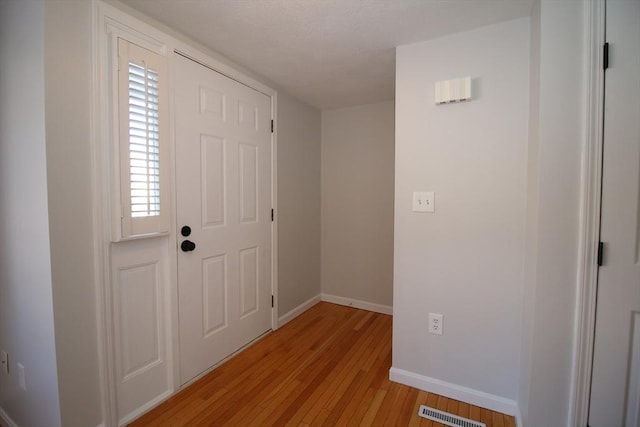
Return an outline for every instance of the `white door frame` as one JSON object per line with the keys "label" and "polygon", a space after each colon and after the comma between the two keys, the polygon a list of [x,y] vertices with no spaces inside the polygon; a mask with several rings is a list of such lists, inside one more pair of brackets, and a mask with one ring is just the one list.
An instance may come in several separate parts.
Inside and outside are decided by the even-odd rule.
{"label": "white door frame", "polygon": [[580,235],[576,298],[575,326],[574,335],[572,381],[568,425],[572,427],[585,427],[588,419],[595,326],[596,298],[598,273],[597,257],[600,234],[600,211],[602,170],[604,81],[603,58],[603,47],[605,40],[605,0],[585,1],[584,28],[584,85],[583,96],[584,142],[582,164],[580,214]]}
{"label": "white door frame", "polygon": [[[214,53],[207,53],[172,35],[159,30],[140,14],[133,16],[113,5],[99,0],[92,0],[92,71],[91,134],[94,212],[93,217],[94,263],[97,315],[97,329],[100,363],[100,378],[102,395],[103,425],[110,426],[118,425],[118,417],[116,393],[116,372],[113,321],[113,303],[111,299],[111,262],[109,249],[111,242],[111,188],[114,183],[110,155],[111,134],[113,130],[108,119],[112,95],[103,80],[110,78],[107,25],[114,25],[126,32],[130,32],[166,47],[170,84],[169,105],[171,173],[171,229],[168,239],[170,249],[167,261],[170,270],[168,298],[165,307],[171,325],[168,331],[172,341],[169,357],[173,371],[168,374],[173,378],[172,393],[177,392],[179,382],[177,304],[177,247],[176,202],[174,110],[173,79],[175,75],[174,52],[178,52],[230,78],[269,96],[271,100],[271,118],[277,125],[277,91],[239,70],[221,57],[216,57]],[[271,186],[272,206],[275,212],[271,230],[272,246],[272,292],[274,300],[270,325],[274,331],[278,326],[278,261],[277,157],[277,126],[275,126],[271,138]]]}

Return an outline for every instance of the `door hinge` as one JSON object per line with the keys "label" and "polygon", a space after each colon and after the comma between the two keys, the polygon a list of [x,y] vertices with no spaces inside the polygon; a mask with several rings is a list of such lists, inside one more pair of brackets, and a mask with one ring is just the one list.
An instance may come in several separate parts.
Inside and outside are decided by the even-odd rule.
{"label": "door hinge", "polygon": [[603,264],[603,257],[604,247],[604,243],[600,241],[598,244],[597,260],[597,264],[598,266],[602,266]]}
{"label": "door hinge", "polygon": [[607,41],[603,46],[603,70],[607,70],[609,66],[609,44]]}
{"label": "door hinge", "polygon": [[274,209],[271,209],[271,220],[273,223],[274,219]]}
{"label": "door hinge", "polygon": [[271,120],[271,133],[275,132],[274,131],[274,120]]}
{"label": "door hinge", "polygon": [[273,309],[274,305],[274,295],[272,295],[271,298],[271,306]]}

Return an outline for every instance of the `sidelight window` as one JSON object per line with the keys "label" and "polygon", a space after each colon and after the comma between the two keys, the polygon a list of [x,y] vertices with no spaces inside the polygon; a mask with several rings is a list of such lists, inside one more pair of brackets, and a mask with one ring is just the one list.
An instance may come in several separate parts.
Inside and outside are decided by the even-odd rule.
{"label": "sidelight window", "polygon": [[118,39],[118,96],[120,171],[121,238],[167,232],[169,223],[166,160],[166,107],[166,59],[160,55],[122,39]]}

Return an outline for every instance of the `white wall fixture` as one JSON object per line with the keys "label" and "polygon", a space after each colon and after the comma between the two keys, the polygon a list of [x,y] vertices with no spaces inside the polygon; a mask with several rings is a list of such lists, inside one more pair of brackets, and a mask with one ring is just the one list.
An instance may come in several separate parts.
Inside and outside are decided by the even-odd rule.
{"label": "white wall fixture", "polygon": [[443,335],[443,315],[439,313],[429,313],[429,333],[440,335]]}
{"label": "white wall fixture", "polygon": [[434,192],[413,192],[413,212],[435,212],[435,201]]}
{"label": "white wall fixture", "polygon": [[471,76],[461,78],[435,82],[435,102],[437,105],[442,104],[453,103],[471,100]]}

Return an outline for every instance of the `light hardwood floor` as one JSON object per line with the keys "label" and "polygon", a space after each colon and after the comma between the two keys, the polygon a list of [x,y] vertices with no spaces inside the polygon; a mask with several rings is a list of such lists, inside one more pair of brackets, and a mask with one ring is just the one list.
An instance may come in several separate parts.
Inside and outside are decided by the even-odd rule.
{"label": "light hardwood floor", "polygon": [[484,423],[489,427],[515,427],[515,418],[389,381],[388,374],[391,363],[391,316],[336,305],[322,302],[316,305],[278,330],[271,333],[134,422],[132,426],[359,426],[383,425],[438,427],[443,425],[418,417],[419,405],[424,404]]}

